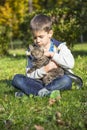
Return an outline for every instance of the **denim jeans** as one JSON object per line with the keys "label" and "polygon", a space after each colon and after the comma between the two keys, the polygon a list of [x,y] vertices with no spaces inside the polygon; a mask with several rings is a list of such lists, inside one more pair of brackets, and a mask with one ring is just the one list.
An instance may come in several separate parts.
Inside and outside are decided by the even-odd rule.
{"label": "denim jeans", "polygon": [[62,76],[64,77],[59,77],[54,80],[49,84],[45,86],[44,86],[42,82],[36,80],[25,76],[21,74],[16,74],[13,79],[12,82],[13,87],[14,87],[20,90],[26,94],[27,95],[31,94],[36,95],[38,95],[39,90],[42,90],[40,89],[45,88],[50,91],[57,90],[66,90],[71,89],[72,83],[72,82],[71,78],[66,75]]}

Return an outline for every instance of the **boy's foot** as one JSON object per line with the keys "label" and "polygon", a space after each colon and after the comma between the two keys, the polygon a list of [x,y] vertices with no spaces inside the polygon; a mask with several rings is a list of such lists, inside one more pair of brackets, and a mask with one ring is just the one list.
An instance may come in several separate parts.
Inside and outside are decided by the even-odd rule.
{"label": "boy's foot", "polygon": [[65,71],[66,74],[77,84],[78,88],[78,89],[82,88],[83,84],[83,82],[82,78],[68,71]]}
{"label": "boy's foot", "polygon": [[21,97],[25,94],[23,92],[15,92],[15,97]]}
{"label": "boy's foot", "polygon": [[38,93],[38,96],[42,97],[50,95],[51,92],[49,91],[45,88],[41,89]]}

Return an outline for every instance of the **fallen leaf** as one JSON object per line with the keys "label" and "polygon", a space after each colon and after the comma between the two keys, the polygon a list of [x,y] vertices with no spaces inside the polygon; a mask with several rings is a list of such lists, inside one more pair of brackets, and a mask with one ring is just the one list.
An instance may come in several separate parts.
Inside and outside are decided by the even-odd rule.
{"label": "fallen leaf", "polygon": [[5,127],[8,129],[12,127],[13,123],[11,120],[5,120],[4,123],[5,123]]}
{"label": "fallen leaf", "polygon": [[44,128],[43,127],[39,125],[35,125],[36,130],[44,130]]}
{"label": "fallen leaf", "polygon": [[56,101],[55,99],[49,99],[49,105],[53,105]]}
{"label": "fallen leaf", "polygon": [[57,95],[56,100],[60,100],[61,98],[61,96],[58,96]]}
{"label": "fallen leaf", "polygon": [[60,112],[56,112],[56,118],[59,119],[61,118],[61,113]]}
{"label": "fallen leaf", "polygon": [[65,122],[60,119],[58,119],[57,122],[59,125],[65,125]]}
{"label": "fallen leaf", "polygon": [[5,112],[5,108],[4,107],[0,105],[0,113],[1,113]]}

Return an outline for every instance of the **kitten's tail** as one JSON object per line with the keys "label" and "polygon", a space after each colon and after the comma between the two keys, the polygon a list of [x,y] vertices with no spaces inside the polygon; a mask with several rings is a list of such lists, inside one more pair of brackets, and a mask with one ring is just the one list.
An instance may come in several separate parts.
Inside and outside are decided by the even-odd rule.
{"label": "kitten's tail", "polygon": [[80,88],[82,88],[83,84],[83,82],[82,78],[66,70],[65,69],[65,74],[69,76],[78,86]]}

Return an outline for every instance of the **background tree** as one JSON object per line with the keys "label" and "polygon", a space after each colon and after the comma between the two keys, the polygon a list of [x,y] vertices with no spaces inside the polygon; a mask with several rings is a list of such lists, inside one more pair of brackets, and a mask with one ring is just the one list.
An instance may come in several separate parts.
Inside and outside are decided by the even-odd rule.
{"label": "background tree", "polygon": [[[25,14],[27,11],[27,5],[25,9],[25,6],[28,1],[26,0],[22,0],[22,1],[20,0],[16,1],[18,0],[13,1],[15,0],[7,0],[3,2],[0,2],[0,24],[1,28],[4,28],[3,27],[7,29],[3,29],[8,31],[5,31],[6,34],[10,40],[9,39],[11,46],[11,48],[13,48],[12,39],[17,38],[19,35],[19,26],[23,21],[23,17],[24,19]],[[1,42],[3,42],[1,39],[0,43],[1,44],[2,44]],[[5,38],[4,36],[3,40]],[[2,31],[4,30],[0,30]],[[1,47],[0,49],[2,49]]]}
{"label": "background tree", "polygon": [[[66,0],[44,0],[21,0],[1,0],[0,3],[0,26],[1,28],[5,27],[7,28],[3,30],[7,30],[6,33],[6,34],[10,40],[11,48],[13,48],[13,40],[20,39],[24,42],[25,45],[27,45],[32,42],[31,31],[30,33],[29,27],[29,23],[31,19],[35,14],[42,13],[49,15],[52,19],[54,23],[54,27],[53,28],[56,33],[56,36],[54,32],[54,37],[58,39],[63,41],[67,41],[67,44],[70,45],[74,44],[76,41],[80,36],[81,35],[82,37],[84,33],[87,34],[87,18],[86,20],[87,14],[87,1],[85,0],[77,0],[79,1],[73,0],[72,1]],[[3,40],[5,38],[4,36]],[[2,30],[1,31],[2,33]]]}

